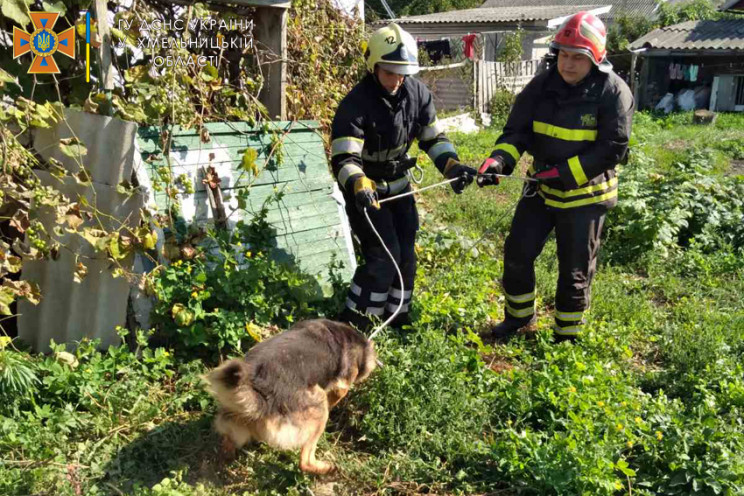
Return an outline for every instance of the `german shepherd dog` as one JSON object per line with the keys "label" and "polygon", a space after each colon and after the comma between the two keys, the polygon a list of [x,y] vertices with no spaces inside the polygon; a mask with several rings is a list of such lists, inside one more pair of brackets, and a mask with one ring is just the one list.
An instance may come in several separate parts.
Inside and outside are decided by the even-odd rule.
{"label": "german shepherd dog", "polygon": [[318,441],[325,429],[330,410],[346,395],[352,384],[365,380],[376,367],[376,353],[372,342],[348,325],[323,319],[298,322],[289,330],[258,344],[248,351],[244,358],[227,361],[206,375],[210,393],[216,398],[220,408],[214,424],[217,432],[221,434],[223,455],[232,456],[236,450],[251,441],[264,442],[277,449],[290,450],[300,448],[300,470],[317,474],[326,474],[335,468],[331,463],[317,460],[315,456]]}

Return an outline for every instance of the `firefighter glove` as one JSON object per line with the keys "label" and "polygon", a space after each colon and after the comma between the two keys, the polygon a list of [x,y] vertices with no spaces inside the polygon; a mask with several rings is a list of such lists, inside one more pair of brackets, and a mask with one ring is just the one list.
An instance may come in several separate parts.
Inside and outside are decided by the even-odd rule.
{"label": "firefighter glove", "polygon": [[376,195],[376,187],[375,182],[364,176],[355,181],[354,186],[355,205],[359,212],[364,212],[365,208],[373,208],[379,210],[380,208]]}
{"label": "firefighter glove", "polygon": [[471,184],[476,174],[476,170],[474,168],[463,165],[453,158],[450,158],[445,165],[444,172],[445,177],[449,179],[459,178],[459,180],[451,182],[450,184],[453,190],[457,194],[461,194],[464,189],[470,184]]}
{"label": "firefighter glove", "polygon": [[504,161],[502,157],[498,155],[493,155],[486,159],[481,165],[478,171],[477,183],[479,187],[482,187],[490,185],[498,185],[500,182],[499,178],[496,174],[503,174],[504,165]]}
{"label": "firefighter glove", "polygon": [[536,173],[533,177],[543,184],[555,186],[561,186],[562,184],[558,168],[554,166],[543,171]]}

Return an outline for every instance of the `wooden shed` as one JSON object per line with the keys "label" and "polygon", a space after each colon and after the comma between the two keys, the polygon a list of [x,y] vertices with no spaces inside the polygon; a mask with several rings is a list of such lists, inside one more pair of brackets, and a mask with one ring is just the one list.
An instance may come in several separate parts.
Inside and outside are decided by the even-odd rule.
{"label": "wooden shed", "polygon": [[[210,123],[205,125],[208,141],[204,142],[205,131],[176,128],[171,132],[170,172],[179,184],[192,183],[194,194],[182,194],[180,212],[185,220],[200,223],[214,221],[215,215],[209,203],[207,188],[204,183],[204,166],[213,166],[219,177],[228,229],[241,219],[250,220],[263,206],[267,199],[274,198],[268,205],[268,221],[275,230],[275,259],[293,264],[306,273],[316,276],[327,294],[329,287],[329,268],[332,263],[341,263],[344,267],[336,272],[343,278],[349,279],[356,265],[348,222],[343,207],[343,200],[334,179],[330,173],[318,123],[314,121],[280,122],[267,122],[268,128],[241,122]],[[158,169],[169,165],[161,152],[161,129],[156,127],[139,128],[137,139],[137,153],[141,158],[138,177],[142,177],[154,193],[151,197],[161,212],[168,208],[169,200],[164,191],[154,191],[153,184],[159,176]],[[253,173],[240,167],[245,150],[250,148],[256,151],[256,168]],[[281,139],[280,149],[276,149],[277,137]],[[239,209],[240,196],[246,204]],[[267,162],[273,148],[272,158]]]}
{"label": "wooden shed", "polygon": [[744,16],[736,19],[691,21],[657,29],[634,41],[628,48],[643,62],[636,97],[639,108],[653,108],[669,93],[676,99],[685,92],[695,92],[695,108],[707,108],[714,111],[744,111]]}

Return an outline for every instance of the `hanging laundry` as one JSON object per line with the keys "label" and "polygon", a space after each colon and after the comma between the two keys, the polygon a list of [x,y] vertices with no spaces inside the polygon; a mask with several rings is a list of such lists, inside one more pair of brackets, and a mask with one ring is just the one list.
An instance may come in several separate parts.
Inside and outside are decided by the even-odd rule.
{"label": "hanging laundry", "polygon": [[689,81],[689,66],[687,65],[682,65],[682,69],[681,67],[682,73],[682,79],[685,81]]}
{"label": "hanging laundry", "polygon": [[694,82],[697,81],[697,78],[699,70],[699,66],[695,65],[692,65],[690,69],[690,81]]}
{"label": "hanging laundry", "polygon": [[671,62],[669,65],[669,76],[670,80],[675,80],[676,78],[676,71],[674,62]]}
{"label": "hanging laundry", "polygon": [[426,41],[420,44],[420,45],[427,53],[429,57],[434,64],[438,64],[445,56],[451,56],[450,43],[449,39],[444,39],[440,40]]}
{"label": "hanging laundry", "polygon": [[682,64],[678,64],[680,63],[676,64],[675,63],[676,79],[679,80],[683,80]]}
{"label": "hanging laundry", "polygon": [[474,56],[474,43],[476,38],[476,34],[467,34],[462,39],[465,45],[464,48],[464,54],[467,58],[472,60]]}

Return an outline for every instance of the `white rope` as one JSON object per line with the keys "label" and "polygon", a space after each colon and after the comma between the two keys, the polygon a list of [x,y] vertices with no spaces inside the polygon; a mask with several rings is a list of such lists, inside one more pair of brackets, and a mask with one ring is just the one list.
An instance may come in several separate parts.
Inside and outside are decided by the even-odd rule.
{"label": "white rope", "polygon": [[379,204],[398,199],[404,197],[409,196],[420,193],[429,189],[437,187],[443,185],[448,184],[461,179],[460,177],[456,177],[451,179],[438,183],[421,188],[397,195],[386,198],[378,201]]}
{"label": "white rope", "polygon": [[[402,308],[404,299],[404,283],[402,273],[392,254],[384,242],[381,236],[374,226],[368,214],[367,208],[365,206],[364,213],[370,227],[376,236],[395,267],[397,273],[399,278],[401,295],[399,304],[394,313],[385,321],[374,329],[368,339],[373,340],[377,334],[390,324],[397,316]],[[379,204],[404,197],[420,193],[426,190],[451,183],[461,178],[457,177],[416,190],[412,190],[408,192],[386,198],[378,201]]]}
{"label": "white rope", "polygon": [[364,212],[364,213],[370,227],[377,237],[385,251],[390,258],[395,268],[398,275],[401,289],[400,301],[394,313],[384,322],[377,327],[369,337],[368,340],[373,340],[375,336],[391,322],[399,313],[403,305],[404,297],[403,291],[404,283],[402,273],[392,254],[384,242],[381,236],[374,226],[368,214],[366,206]]}

